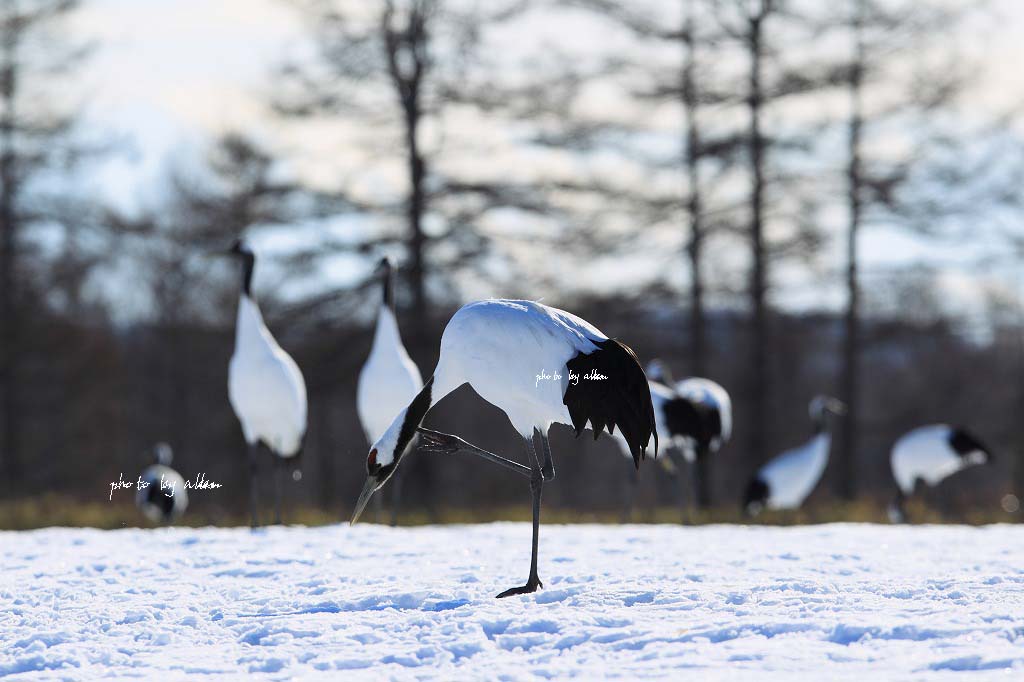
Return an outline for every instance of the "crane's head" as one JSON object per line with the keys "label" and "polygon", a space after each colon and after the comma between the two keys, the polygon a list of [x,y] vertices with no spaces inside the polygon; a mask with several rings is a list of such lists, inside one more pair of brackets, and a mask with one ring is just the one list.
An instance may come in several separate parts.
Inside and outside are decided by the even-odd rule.
{"label": "crane's head", "polygon": [[394,290],[392,273],[393,267],[389,258],[385,255],[379,262],[374,271],[374,276],[379,277],[383,285],[383,295],[382,304],[390,309],[394,310]]}
{"label": "crane's head", "polygon": [[223,252],[226,255],[243,258],[247,257],[251,257],[254,255],[251,249],[243,239],[236,239],[231,246]]}
{"label": "crane's head", "polygon": [[165,442],[157,442],[154,447],[154,454],[157,462],[162,465],[168,466],[172,463],[173,457],[173,451],[170,445]]}
{"label": "crane's head", "polygon": [[646,368],[646,375],[649,380],[666,385],[671,385],[673,381],[671,373],[668,367],[661,359],[655,358],[650,361]]}
{"label": "crane's head", "polygon": [[831,397],[822,395],[818,395],[813,398],[810,403],[808,409],[810,418],[816,422],[823,420],[827,416],[841,416],[847,413],[847,406],[843,402]]}
{"label": "crane's head", "polygon": [[242,290],[246,295],[250,295],[251,282],[255,261],[255,254],[242,239],[237,239],[230,248],[220,252],[222,255],[239,258],[243,265],[242,276]]}
{"label": "crane's head", "polygon": [[385,274],[389,272],[393,268],[390,258],[387,256],[385,256],[380,259],[374,271],[379,274]]}
{"label": "crane's head", "polygon": [[384,437],[372,446],[368,454],[366,462],[367,477],[356,504],[350,524],[354,524],[358,519],[368,503],[374,492],[383,487],[396,469],[401,457],[394,457],[395,450],[380,442],[388,436],[387,432]]}
{"label": "crane's head", "polygon": [[375,491],[381,488],[393,474],[408,449],[417,429],[431,406],[431,391],[434,378],[430,378],[408,407],[400,412],[386,431],[371,447],[366,460],[367,479],[356,503],[354,512],[350,523],[355,524]]}

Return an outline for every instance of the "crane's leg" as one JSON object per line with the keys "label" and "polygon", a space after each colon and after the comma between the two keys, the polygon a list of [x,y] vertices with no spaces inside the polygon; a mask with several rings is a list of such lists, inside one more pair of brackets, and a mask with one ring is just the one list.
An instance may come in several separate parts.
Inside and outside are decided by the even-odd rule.
{"label": "crane's leg", "polygon": [[420,427],[418,431],[421,440],[420,447],[424,452],[447,455],[463,452],[475,455],[492,462],[526,477],[532,478],[532,468],[475,446],[456,436]]}
{"label": "crane's leg", "polygon": [[251,527],[255,528],[259,526],[258,515],[258,450],[259,446],[258,441],[248,444],[249,471],[250,477],[250,505]]}
{"label": "crane's leg", "polygon": [[511,588],[499,594],[496,598],[502,598],[514,595],[534,593],[538,587],[544,587],[538,575],[538,553],[541,495],[544,481],[544,477],[539,460],[536,453],[532,437],[526,440],[531,460],[531,481],[530,485],[533,501],[532,547],[530,573],[526,584],[520,587]]}
{"label": "crane's leg", "polygon": [[632,518],[632,514],[636,492],[639,482],[638,471],[631,463],[629,466],[630,474],[626,489],[626,494],[622,514],[620,519],[621,523],[629,523]]}
{"label": "crane's leg", "polygon": [[692,483],[694,475],[691,464],[687,461],[683,452],[679,447],[671,447],[668,452],[676,468],[676,479],[679,490],[679,499],[681,518],[681,523],[690,524],[693,520],[693,496]]}
{"label": "crane's leg", "polygon": [[695,497],[698,510],[706,510],[710,508],[711,504],[711,454],[708,447],[701,445],[696,448],[695,464],[696,486]]}
{"label": "crane's leg", "polygon": [[273,454],[275,461],[275,502],[274,506],[275,510],[275,525],[281,525],[282,521],[281,510],[282,499],[283,477],[286,465],[284,459],[276,454]]}
{"label": "crane's leg", "polygon": [[[530,478],[530,486],[533,499],[533,524],[531,564],[530,575],[526,585],[507,590],[496,596],[501,598],[517,594],[525,594],[535,592],[538,587],[544,587],[538,576],[537,568],[541,495],[544,479],[541,466],[535,450],[532,437],[526,440],[531,462],[530,467],[500,456],[473,445],[458,437],[420,427],[418,430],[421,440],[420,446],[423,451],[439,454],[453,454],[459,452],[468,452]],[[541,435],[542,444],[548,449],[545,436]],[[551,477],[555,475],[551,466]]]}
{"label": "crane's leg", "polygon": [[542,445],[544,457],[544,461],[542,469],[542,473],[544,481],[552,481],[555,477],[555,472],[549,443],[547,434],[540,433],[538,429],[537,433],[539,433]]}

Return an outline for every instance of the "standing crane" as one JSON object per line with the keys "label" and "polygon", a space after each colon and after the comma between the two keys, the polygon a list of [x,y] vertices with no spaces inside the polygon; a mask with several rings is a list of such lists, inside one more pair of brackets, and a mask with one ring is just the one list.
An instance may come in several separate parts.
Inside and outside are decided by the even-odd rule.
{"label": "standing crane", "polygon": [[[354,524],[374,492],[382,487],[396,471],[417,429],[422,437],[421,450],[443,454],[469,452],[529,478],[533,504],[533,526],[531,564],[527,583],[500,593],[498,598],[530,593],[543,586],[538,574],[538,546],[541,498],[544,482],[553,480],[555,471],[547,434],[552,423],[572,424],[578,437],[589,424],[597,436],[603,429],[611,433],[619,427],[629,446],[637,468],[653,435],[657,455],[657,435],[651,397],[644,371],[631,349],[573,314],[529,300],[487,300],[468,304],[455,313],[443,332],[438,363],[433,374],[410,404],[396,415],[388,429],[372,446],[367,457],[367,480],[358,499],[352,519]],[[525,442],[530,464],[524,465],[471,444],[458,437],[419,427],[429,410],[444,397],[463,384],[469,384],[480,397],[502,410]],[[542,454],[538,454],[534,440],[540,441]]]}

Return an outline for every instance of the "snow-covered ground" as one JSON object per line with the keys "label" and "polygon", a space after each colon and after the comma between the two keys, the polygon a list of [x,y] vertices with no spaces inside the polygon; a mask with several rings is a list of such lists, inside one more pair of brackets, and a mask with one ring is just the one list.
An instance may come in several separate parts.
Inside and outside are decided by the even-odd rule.
{"label": "snow-covered ground", "polygon": [[1024,527],[900,527],[849,525],[801,527],[543,526],[540,574],[547,588],[533,595],[496,601],[495,593],[526,580],[530,529],[523,524],[388,529],[369,525],[310,528],[95,531],[62,529],[0,534],[0,675],[15,679],[182,678],[187,676],[346,679],[461,679],[594,678],[870,680],[956,678],[971,670],[970,679],[1024,679]]}

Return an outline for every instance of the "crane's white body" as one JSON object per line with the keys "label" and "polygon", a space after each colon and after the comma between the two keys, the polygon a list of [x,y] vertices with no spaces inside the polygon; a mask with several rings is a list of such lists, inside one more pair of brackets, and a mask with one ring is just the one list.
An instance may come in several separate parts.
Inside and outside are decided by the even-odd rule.
{"label": "crane's white body", "polygon": [[423,382],[419,370],[408,354],[402,342],[394,313],[388,306],[382,305],[379,311],[373,343],[369,356],[360,373],[357,388],[357,411],[368,442],[373,443],[382,436],[399,412],[408,405],[422,388]]}
{"label": "crane's white body", "polygon": [[985,462],[984,457],[960,456],[949,443],[954,429],[946,423],[921,427],[908,432],[895,443],[891,453],[891,467],[895,479],[903,493],[909,495],[913,493],[916,481],[920,479],[930,486],[934,486],[947,477],[973,464]]}
{"label": "crane's white body", "polygon": [[[530,439],[535,428],[545,435],[552,423],[572,424],[571,419],[563,398],[571,378],[565,364],[579,353],[589,354],[596,350],[595,341],[605,341],[608,337],[587,322],[571,314],[533,301],[511,300],[487,300],[465,305],[451,318],[442,336],[439,361],[434,373],[430,406],[434,405],[454,389],[468,383],[480,397],[502,410],[520,435]],[[407,410],[403,408],[373,448],[381,453],[380,465],[390,464],[394,458],[394,450]]]}
{"label": "crane's white body", "polygon": [[[698,377],[691,377],[678,382],[675,387],[677,394],[695,403],[701,404],[717,411],[719,415],[720,425],[719,434],[711,439],[710,446],[710,452],[716,452],[731,438],[732,422],[732,412],[730,396],[722,386],[711,380]],[[688,461],[694,461],[695,453],[692,447],[686,447],[683,451]]]}
{"label": "crane's white body", "polygon": [[303,377],[295,362],[277,343],[265,325],[257,305],[247,294],[240,295],[237,319],[235,350],[229,364],[229,400],[242,426],[245,439],[251,446],[261,440],[280,457],[289,458],[298,455],[306,429],[307,411],[307,396]]}
{"label": "crane's white body", "polygon": [[821,479],[828,462],[831,443],[831,436],[827,429],[812,437],[810,441],[801,446],[784,452],[773,459],[759,471],[758,476],[769,486],[770,494],[765,505],[770,509],[795,509],[800,507]]}
{"label": "crane's white body", "polygon": [[[150,483],[147,487],[139,489],[136,496],[136,505],[147,518],[154,523],[169,522],[181,516],[187,508],[188,498],[184,480],[178,472],[171,468],[162,464],[156,464],[147,468],[140,476],[141,480]],[[154,493],[167,495],[172,506],[169,514],[165,516],[163,509],[152,501],[151,497]]]}

